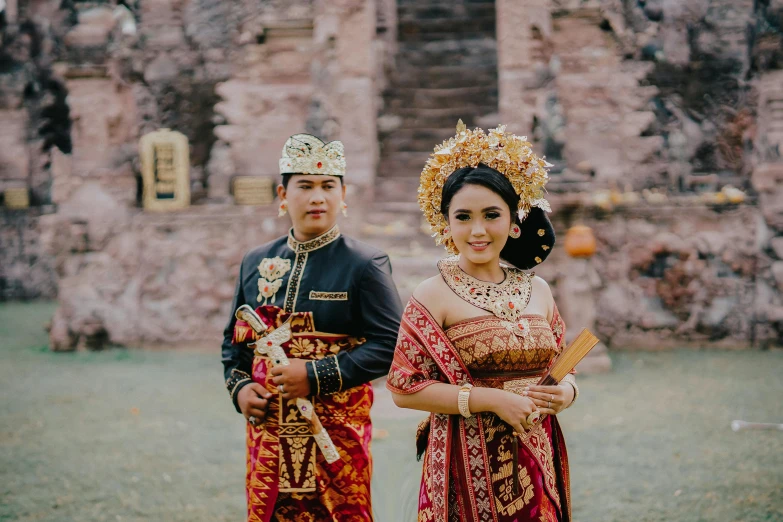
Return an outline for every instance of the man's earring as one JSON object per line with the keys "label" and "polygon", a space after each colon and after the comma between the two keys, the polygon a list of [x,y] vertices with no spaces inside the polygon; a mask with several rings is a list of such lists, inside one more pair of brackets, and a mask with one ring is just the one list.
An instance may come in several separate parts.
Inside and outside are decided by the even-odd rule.
{"label": "man's earring", "polygon": [[278,217],[282,217],[286,215],[288,208],[287,202],[286,200],[282,200],[279,205]]}
{"label": "man's earring", "polygon": [[341,204],[341,209],[343,216],[347,217],[348,215],[348,210],[347,212],[348,207],[347,203],[344,201],[342,201]]}
{"label": "man's earring", "polygon": [[512,225],[510,229],[509,234],[510,237],[515,239],[519,238],[521,234],[521,230],[519,226],[520,225],[515,224],[513,225]]}

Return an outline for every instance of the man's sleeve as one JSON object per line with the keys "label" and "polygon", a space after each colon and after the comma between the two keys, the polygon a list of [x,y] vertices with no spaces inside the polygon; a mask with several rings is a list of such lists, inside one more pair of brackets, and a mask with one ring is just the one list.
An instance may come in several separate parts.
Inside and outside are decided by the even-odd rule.
{"label": "man's sleeve", "polygon": [[233,344],[234,328],[236,321],[234,314],[238,307],[246,303],[243,291],[243,278],[242,267],[244,263],[244,259],[241,265],[231,309],[229,322],[224,330],[224,337],[222,345],[222,360],[224,367],[224,377],[227,388],[237,412],[241,411],[237,402],[238,393],[243,387],[253,382],[251,377],[253,356],[252,352],[243,344]]}
{"label": "man's sleeve", "polygon": [[350,351],[343,352],[308,364],[307,370],[313,394],[318,395],[330,394],[351,388],[387,374],[393,358],[402,312],[402,305],[392,277],[391,265],[387,254],[379,253],[368,262],[360,278],[356,307],[359,317],[360,326],[357,330],[357,335],[365,338],[366,342]]}

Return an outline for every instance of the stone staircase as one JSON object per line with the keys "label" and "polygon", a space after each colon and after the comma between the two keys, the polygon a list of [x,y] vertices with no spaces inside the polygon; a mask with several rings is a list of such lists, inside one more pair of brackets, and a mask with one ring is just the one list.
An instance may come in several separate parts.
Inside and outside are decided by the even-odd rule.
{"label": "stone staircase", "polygon": [[456,123],[460,118],[469,126],[477,125],[477,119],[498,111],[497,55],[495,33],[495,8],[492,0],[399,0],[397,4],[398,24],[398,50],[395,67],[389,78],[389,84],[383,95],[384,104],[379,119],[379,137],[381,152],[376,200],[383,204],[392,203],[395,210],[401,210],[400,204],[414,204],[419,173],[434,146],[453,135]]}

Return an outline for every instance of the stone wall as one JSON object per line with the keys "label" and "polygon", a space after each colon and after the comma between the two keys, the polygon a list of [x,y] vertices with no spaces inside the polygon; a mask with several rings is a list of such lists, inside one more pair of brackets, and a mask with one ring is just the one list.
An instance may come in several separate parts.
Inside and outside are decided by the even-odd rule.
{"label": "stone wall", "polygon": [[757,305],[758,290],[756,281],[759,227],[757,209],[752,206],[713,208],[698,206],[681,207],[652,205],[620,210],[609,215],[594,217],[587,222],[593,227],[598,241],[598,254],[593,261],[602,282],[597,299],[597,332],[611,346],[654,349],[683,346],[709,346],[732,348],[767,346],[776,336],[763,331],[763,318],[759,317]]}
{"label": "stone wall", "polygon": [[[597,330],[612,346],[650,348],[686,345],[747,347],[783,344],[783,88],[783,5],[778,1],[489,0],[453,3],[440,0],[325,0],[271,1],[157,0],[124,2],[37,0],[7,3],[0,49],[0,188],[28,187],[32,208],[3,212],[0,224],[0,299],[58,295],[61,304],[52,326],[53,348],[215,342],[225,320],[237,264],[244,250],[283,232],[287,220],[273,220],[274,209],[235,207],[229,188],[235,175],[276,176],[280,148],[286,136],[302,130],[345,142],[348,160],[351,215],[344,230],[390,251],[403,296],[431,272],[441,251],[432,245],[415,204],[416,173],[432,146],[452,133],[457,118],[485,127],[501,123],[529,138],[554,165],[549,188],[559,234],[578,221],[594,227],[600,251],[592,262],[597,280]],[[140,210],[139,137],[162,126],[183,132],[191,142],[191,208],[173,214],[153,215]],[[568,311],[565,275],[571,265],[559,247],[540,270]],[[251,221],[245,233],[236,224]]]}
{"label": "stone wall", "polygon": [[51,299],[57,297],[57,278],[52,261],[41,243],[40,208],[32,211],[0,209],[0,301],[20,299],[47,298]]}
{"label": "stone wall", "polygon": [[217,205],[206,205],[173,214],[150,214],[135,210],[117,214],[115,201],[96,185],[82,188],[82,196],[92,202],[91,216],[103,216],[103,226],[78,227],[78,214],[63,213],[47,216],[45,242],[50,250],[58,253],[54,258],[59,279],[59,307],[53,319],[50,332],[51,348],[55,350],[92,349],[113,345],[160,347],[214,347],[219,344],[224,326],[231,312],[230,306],[240,262],[246,251],[283,233],[285,225],[274,218],[270,210]]}

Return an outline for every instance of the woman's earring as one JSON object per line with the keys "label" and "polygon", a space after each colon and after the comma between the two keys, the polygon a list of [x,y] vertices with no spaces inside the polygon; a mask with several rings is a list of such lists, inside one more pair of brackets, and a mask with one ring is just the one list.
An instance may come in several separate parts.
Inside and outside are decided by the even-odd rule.
{"label": "woman's earring", "polygon": [[288,208],[287,202],[286,200],[282,200],[279,205],[278,217],[282,217],[286,215]]}
{"label": "woman's earring", "polygon": [[450,227],[447,226],[446,228],[445,226],[442,232],[443,237],[446,238],[450,237]]}
{"label": "woman's earring", "polygon": [[341,209],[343,216],[347,217],[348,215],[348,210],[347,212],[348,207],[347,203],[344,201],[342,201],[341,204]]}
{"label": "woman's earring", "polygon": [[510,237],[515,239],[519,238],[521,234],[521,230],[519,226],[520,225],[515,224],[513,225],[512,225],[510,229],[509,234]]}

